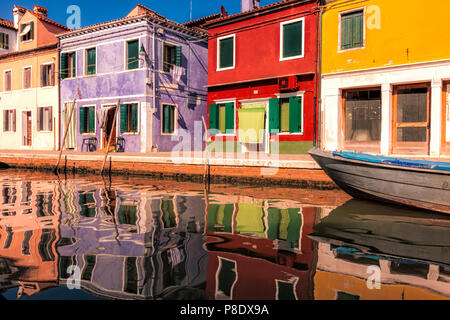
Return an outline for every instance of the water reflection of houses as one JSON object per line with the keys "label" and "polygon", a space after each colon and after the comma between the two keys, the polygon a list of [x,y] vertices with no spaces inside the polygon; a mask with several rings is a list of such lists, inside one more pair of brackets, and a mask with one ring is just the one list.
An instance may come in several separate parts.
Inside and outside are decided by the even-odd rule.
{"label": "water reflection of houses", "polygon": [[315,256],[315,251],[310,240],[305,236],[311,232],[316,217],[321,208],[302,205],[294,201],[264,201],[251,198],[213,195],[210,199],[207,221],[207,248],[209,252],[208,275],[206,294],[208,299],[259,299],[263,300],[284,299],[312,299],[312,275]]}
{"label": "water reflection of houses", "polygon": [[190,296],[204,285],[207,254],[203,249],[204,202],[200,195],[188,195],[184,196],[166,193],[162,191],[133,191],[131,186],[120,186],[120,191],[97,186],[81,186],[69,183],[67,194],[64,201],[61,230],[62,237],[58,249],[60,256],[59,270],[61,285],[70,276],[67,272],[67,266],[74,265],[80,267],[82,289],[97,295],[109,298],[130,299],[154,299],[179,297],[188,291]]}
{"label": "water reflection of houses", "polygon": [[[445,216],[389,207],[353,200],[334,210],[317,224],[311,237],[319,241],[317,266],[314,278],[314,298],[319,300],[348,299],[417,300],[434,299],[450,299],[450,219]],[[379,267],[380,272],[380,289],[373,289],[373,277],[375,273],[371,266]]]}
{"label": "water reflection of houses", "polygon": [[54,184],[48,181],[32,181],[24,182],[1,178],[0,183],[1,192],[0,200],[0,290],[5,290],[14,287],[19,287],[18,295],[31,295],[51,287],[56,286],[58,277],[56,243],[59,237],[58,226],[59,213],[58,203],[59,191]]}

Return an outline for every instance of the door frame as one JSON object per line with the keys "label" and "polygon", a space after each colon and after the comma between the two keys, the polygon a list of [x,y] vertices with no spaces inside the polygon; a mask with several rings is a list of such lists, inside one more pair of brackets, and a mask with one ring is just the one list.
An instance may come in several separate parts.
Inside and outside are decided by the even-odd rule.
{"label": "door frame", "polygon": [[[20,127],[21,125],[20,144],[20,148],[23,149],[31,149],[33,145],[33,110],[31,109],[22,109],[21,111],[20,109],[21,115],[20,123],[21,121]],[[25,145],[23,144],[24,130],[25,130],[24,126],[23,117],[25,113],[27,113],[30,112],[31,114],[31,138],[31,145]]]}
{"label": "door frame", "polygon": [[448,95],[450,98],[450,80],[448,80],[443,82],[442,91],[442,100],[441,123],[441,154],[446,155],[450,155],[450,142],[446,142],[446,136],[447,130],[450,130],[450,128],[447,128],[447,116],[450,120],[450,104],[448,105],[447,106],[448,97],[447,99]]}
{"label": "door frame", "polygon": [[[392,131],[391,148],[390,153],[393,154],[420,155],[430,155],[430,137],[431,129],[430,125],[431,121],[431,82],[424,82],[421,83],[393,85],[392,96],[393,101],[392,108]],[[397,93],[399,89],[413,89],[415,88],[427,88],[427,122],[421,123],[412,123],[401,126],[398,126],[397,120],[398,100]],[[403,127],[424,127],[424,125],[420,126],[417,124],[426,124],[427,132],[427,142],[397,142],[397,129]]]}

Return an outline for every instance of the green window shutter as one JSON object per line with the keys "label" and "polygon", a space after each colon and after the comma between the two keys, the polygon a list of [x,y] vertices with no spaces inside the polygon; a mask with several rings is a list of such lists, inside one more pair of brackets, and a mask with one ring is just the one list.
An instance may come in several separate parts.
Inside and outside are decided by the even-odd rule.
{"label": "green window shutter", "polygon": [[128,132],[128,105],[122,104],[120,106],[120,131],[121,133]]}
{"label": "green window shutter", "polygon": [[64,79],[68,77],[68,54],[66,53],[62,53],[61,56],[61,65],[60,69],[61,79]]}
{"label": "green window shutter", "polygon": [[166,105],[163,105],[163,133],[170,133],[170,106]]}
{"label": "green window shutter", "polygon": [[76,52],[72,53],[71,52],[72,60],[72,77],[76,77]]}
{"label": "green window shutter", "polygon": [[86,133],[87,127],[86,128],[87,120],[87,115],[86,108],[84,107],[80,107],[80,133]]}
{"label": "green window shutter", "polygon": [[32,20],[30,23],[31,30],[30,28],[30,39],[33,40],[34,38],[34,23]]}
{"label": "green window shutter", "polygon": [[5,48],[5,35],[4,33],[0,33],[0,48]]}
{"label": "green window shutter", "polygon": [[175,115],[175,106],[170,106],[170,123],[169,121],[170,127],[170,133],[173,133],[175,130],[175,120],[176,122]]}
{"label": "green window shutter", "polygon": [[289,102],[289,129],[290,133],[298,133],[302,131],[301,125],[302,121],[301,98],[299,97],[290,97]]}
{"label": "green window shutter", "polygon": [[351,17],[347,16],[342,16],[341,29],[341,49],[348,49],[352,47],[352,21]]}
{"label": "green window shutter", "polygon": [[9,49],[9,35],[7,34],[5,34],[5,43],[6,41],[5,46],[6,46],[5,49]]}
{"label": "green window shutter", "polygon": [[280,128],[280,112],[279,99],[275,98],[271,98],[270,100],[269,98],[269,131],[270,133],[274,133],[279,132]]}
{"label": "green window shutter", "polygon": [[131,107],[131,124],[132,126],[131,131],[134,132],[138,132],[138,104],[132,104]]}
{"label": "green window shutter", "polygon": [[176,48],[175,46],[175,65],[177,66],[181,66],[182,62],[182,48],[181,46],[177,46]]}
{"label": "green window shutter", "polygon": [[363,15],[362,13],[360,14],[356,14],[352,19],[352,31],[353,29],[352,37],[353,35],[352,43],[352,47],[362,47],[363,45]]}
{"label": "green window shutter", "polygon": [[218,120],[219,113],[219,109],[217,104],[210,104],[209,107],[209,128],[211,133],[211,130],[218,130],[219,128],[219,118]]}
{"label": "green window shutter", "polygon": [[128,60],[128,64],[127,68],[130,70],[139,68],[139,62],[138,58],[139,52],[139,42],[140,41],[136,40],[135,41],[131,41],[127,43]]}
{"label": "green window shutter", "polygon": [[88,49],[87,52],[87,75],[92,75],[96,74],[96,49],[94,48],[92,49]]}
{"label": "green window shutter", "polygon": [[283,58],[291,57],[301,55],[303,50],[302,51],[303,41],[302,36],[303,21],[287,24],[283,26]]}
{"label": "green window shutter", "polygon": [[89,133],[94,133],[95,131],[95,107],[89,107]]}
{"label": "green window shutter", "polygon": [[220,40],[219,47],[220,60],[219,61],[219,68],[222,68],[233,67],[234,61],[234,38],[228,38]]}
{"label": "green window shutter", "polygon": [[225,122],[225,127],[226,131],[235,129],[235,111],[234,103],[226,103],[225,106],[226,111],[225,114],[226,119]]}

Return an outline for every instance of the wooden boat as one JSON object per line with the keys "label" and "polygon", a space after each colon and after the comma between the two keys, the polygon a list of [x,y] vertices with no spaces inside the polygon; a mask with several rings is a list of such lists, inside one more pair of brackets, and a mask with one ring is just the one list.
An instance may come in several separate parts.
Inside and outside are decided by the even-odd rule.
{"label": "wooden boat", "polygon": [[393,158],[353,152],[329,152],[312,148],[309,153],[333,181],[346,192],[356,198],[372,200],[415,207],[445,213],[450,213],[450,163],[411,159]]}

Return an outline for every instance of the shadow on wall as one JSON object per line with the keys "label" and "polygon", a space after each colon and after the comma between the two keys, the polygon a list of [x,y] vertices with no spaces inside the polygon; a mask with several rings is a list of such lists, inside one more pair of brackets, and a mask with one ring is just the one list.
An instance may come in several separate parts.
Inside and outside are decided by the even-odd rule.
{"label": "shadow on wall", "polygon": [[0,162],[0,169],[7,169],[11,167],[7,164],[2,162]]}

